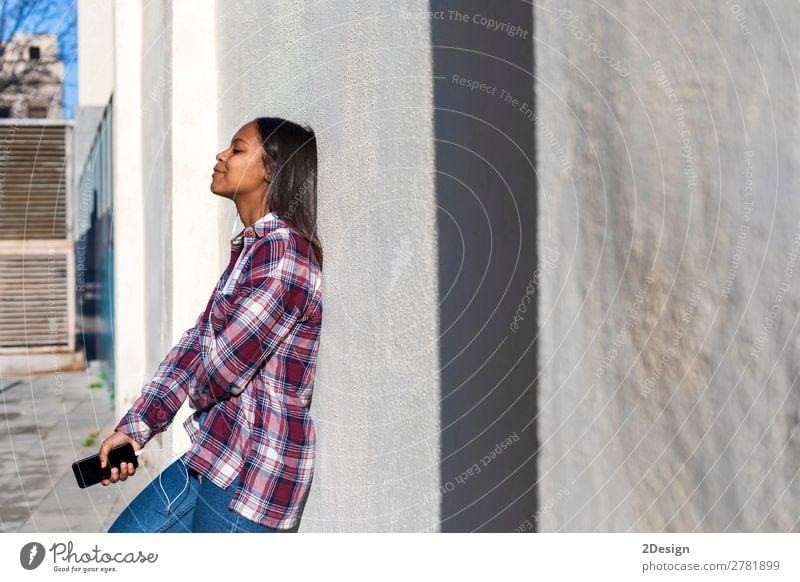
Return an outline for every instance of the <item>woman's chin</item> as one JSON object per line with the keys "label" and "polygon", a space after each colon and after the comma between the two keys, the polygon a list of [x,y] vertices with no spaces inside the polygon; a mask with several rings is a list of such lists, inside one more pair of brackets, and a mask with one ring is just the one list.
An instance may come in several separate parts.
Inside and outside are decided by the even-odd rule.
{"label": "woman's chin", "polygon": [[225,191],[221,190],[219,187],[215,187],[215,186],[212,181],[212,183],[210,187],[211,192],[216,195],[227,199],[232,199],[232,193]]}

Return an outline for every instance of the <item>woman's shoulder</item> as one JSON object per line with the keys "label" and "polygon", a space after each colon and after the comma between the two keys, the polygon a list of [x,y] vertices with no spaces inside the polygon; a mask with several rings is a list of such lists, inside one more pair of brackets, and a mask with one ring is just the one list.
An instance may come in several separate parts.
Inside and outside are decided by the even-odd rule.
{"label": "woman's shoulder", "polygon": [[304,236],[287,225],[275,229],[256,240],[252,249],[252,257],[249,263],[246,277],[251,281],[268,276],[279,278],[297,294],[303,297],[306,306],[312,302],[314,297],[320,295],[321,273],[310,243]]}
{"label": "woman's shoulder", "polygon": [[311,242],[301,233],[284,222],[280,227],[268,233],[261,240],[263,245],[268,246],[270,251],[268,254],[272,256],[279,254],[283,257],[286,255],[290,255],[291,260],[302,264],[316,276],[320,276],[321,270]]}

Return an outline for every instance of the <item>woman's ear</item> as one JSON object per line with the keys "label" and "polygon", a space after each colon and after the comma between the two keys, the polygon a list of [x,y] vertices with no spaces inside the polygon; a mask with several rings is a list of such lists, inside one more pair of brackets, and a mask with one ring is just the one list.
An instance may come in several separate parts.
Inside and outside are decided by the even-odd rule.
{"label": "woman's ear", "polygon": [[265,171],[264,176],[265,182],[269,184],[271,182],[272,178],[272,173],[271,168],[267,168]]}

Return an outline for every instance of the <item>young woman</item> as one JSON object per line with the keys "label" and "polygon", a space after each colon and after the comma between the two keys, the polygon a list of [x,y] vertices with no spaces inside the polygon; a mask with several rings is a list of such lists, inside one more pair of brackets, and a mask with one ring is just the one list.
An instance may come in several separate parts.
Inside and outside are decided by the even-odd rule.
{"label": "young woman", "polygon": [[[273,532],[296,527],[312,480],[316,438],[310,410],[322,316],[321,290],[322,250],[316,230],[317,151],[314,131],[282,119],[265,117],[255,119],[238,129],[228,148],[218,154],[210,188],[214,194],[233,200],[245,229],[231,241],[231,258],[196,325],[185,332],[163,361],[151,381],[99,449],[103,467],[112,448],[127,441],[140,451],[154,435],[166,429],[187,397],[194,413],[182,423],[192,439],[191,447],[147,485],[118,517],[108,532]],[[103,485],[125,480],[137,471],[128,463],[113,471]]]}

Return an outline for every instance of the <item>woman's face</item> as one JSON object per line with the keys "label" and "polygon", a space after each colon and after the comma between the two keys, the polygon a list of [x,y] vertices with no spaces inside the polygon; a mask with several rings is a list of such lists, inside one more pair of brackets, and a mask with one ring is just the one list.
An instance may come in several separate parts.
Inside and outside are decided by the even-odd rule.
{"label": "woman's face", "polygon": [[258,133],[254,122],[249,122],[240,128],[233,137],[229,147],[216,155],[217,163],[213,168],[212,179],[210,188],[213,193],[223,197],[244,202],[249,198],[255,202],[261,200],[267,191],[269,174],[262,161],[263,149],[258,138]]}

